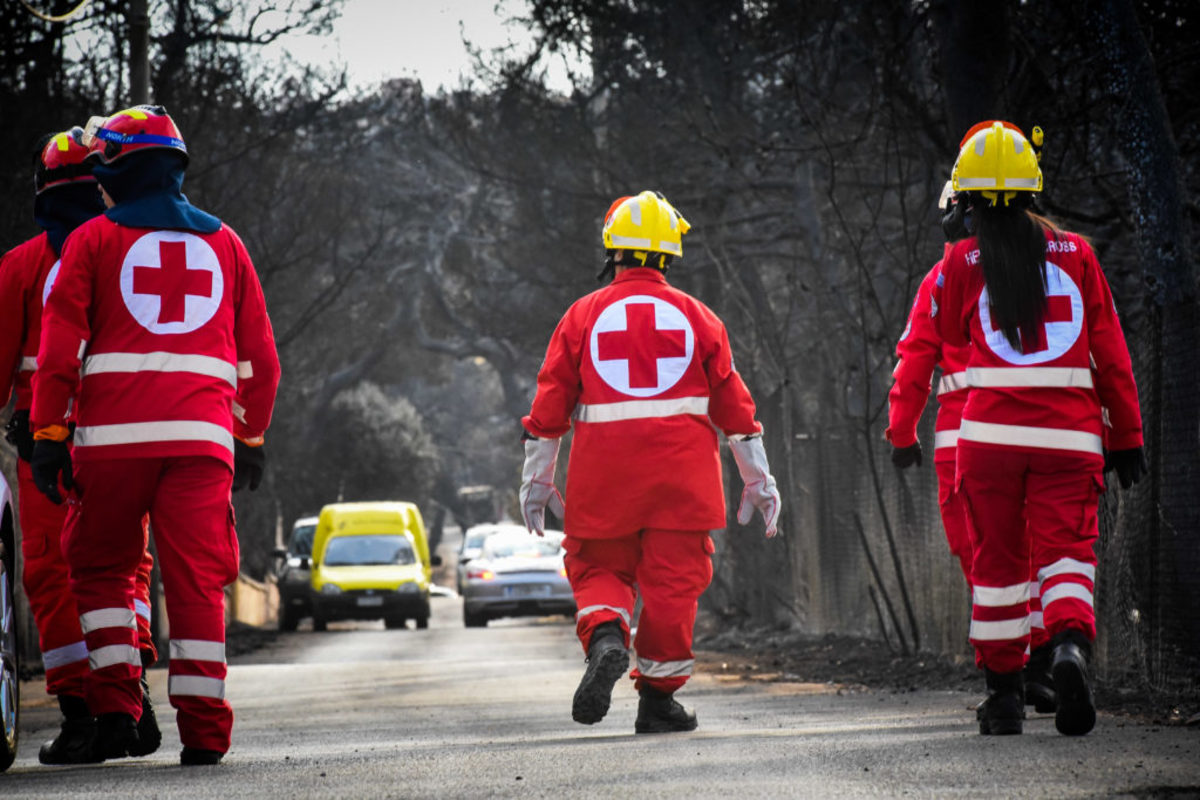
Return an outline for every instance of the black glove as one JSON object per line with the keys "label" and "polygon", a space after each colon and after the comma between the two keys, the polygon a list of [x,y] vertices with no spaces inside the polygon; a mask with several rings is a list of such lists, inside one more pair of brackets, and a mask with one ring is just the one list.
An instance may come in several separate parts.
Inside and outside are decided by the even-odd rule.
{"label": "black glove", "polygon": [[923,460],[921,447],[918,441],[910,446],[902,448],[898,447],[893,448],[892,457],[892,463],[898,468],[902,469],[907,468],[915,464],[920,466]]}
{"label": "black glove", "polygon": [[941,223],[946,241],[952,243],[973,235],[973,221],[969,214],[969,201],[964,193],[959,193],[954,196],[944,214]]}
{"label": "black glove", "polygon": [[26,409],[16,410],[5,427],[5,439],[16,447],[19,458],[28,462],[32,459],[34,441],[30,427],[30,411]]}
{"label": "black glove", "polygon": [[1127,489],[1140,480],[1149,471],[1143,448],[1139,447],[1130,449],[1108,451],[1105,456],[1105,471],[1115,469],[1120,484],[1123,489]]}
{"label": "black glove", "polygon": [[232,485],[232,491],[238,491],[247,487],[252,491],[256,490],[260,484],[265,467],[265,457],[264,446],[251,447],[235,437],[234,448],[234,475]]}
{"label": "black glove", "polygon": [[66,441],[55,441],[43,439],[34,442],[32,456],[30,461],[33,480],[38,490],[54,503],[59,505],[64,501],[59,489],[59,477],[61,473],[62,486],[66,489],[74,488],[70,450]]}

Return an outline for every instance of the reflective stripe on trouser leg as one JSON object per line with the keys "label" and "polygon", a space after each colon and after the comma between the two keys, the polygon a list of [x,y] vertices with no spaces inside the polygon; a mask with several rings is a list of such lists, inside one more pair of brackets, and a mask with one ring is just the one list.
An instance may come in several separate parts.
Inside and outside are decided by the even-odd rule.
{"label": "reflective stripe on trouser leg", "polygon": [[[153,612],[150,603],[151,597],[150,593],[154,561],[147,547],[137,570],[134,605],[138,623],[139,643],[143,665],[147,667],[152,666],[157,660],[157,652],[152,633]],[[148,516],[143,524],[148,527]]]}
{"label": "reflective stripe on trouser leg", "polygon": [[85,677],[88,671],[87,648],[79,623],[79,614],[68,584],[68,568],[61,549],[61,538],[68,506],[52,504],[34,485],[30,465],[18,459],[17,469],[23,567],[21,577],[26,597],[38,631],[38,646],[43,655],[46,689],[49,694],[83,697]]}
{"label": "reflective stripe on trouser leg", "polygon": [[1039,584],[1036,572],[1031,575],[1029,584],[1030,588],[1029,614],[1030,618],[1030,650],[1035,649],[1046,644],[1049,638],[1044,624]]}
{"label": "reflective stripe on trouser leg", "polygon": [[1025,520],[1025,474],[1029,454],[1016,450],[978,447],[961,440],[958,446],[958,492],[966,510],[973,550],[971,579],[973,608],[969,637],[976,650],[977,665],[1002,673],[1010,673],[1023,668],[1029,640],[1030,624],[1028,608],[1030,565],[1030,542]]}
{"label": "reflective stripe on trouser leg", "polygon": [[628,646],[635,598],[633,588],[638,559],[641,553],[640,539],[637,534],[613,539],[583,539],[568,534],[564,541],[564,562],[576,601],[576,631],[585,655],[595,628],[607,622],[616,620],[621,624],[626,646]]}
{"label": "reflective stripe on trouser leg", "polygon": [[234,714],[227,700],[224,637],[224,586],[236,579],[238,564],[237,544],[229,502],[232,473],[225,463],[209,457],[181,457],[167,460],[151,510],[151,522],[156,540],[171,636],[168,688],[170,703],[177,711],[177,724],[182,745],[225,753],[229,748]]}
{"label": "reflective stripe on trouser leg", "polygon": [[711,582],[713,544],[707,532],[648,529],[642,532],[642,557],[637,569],[637,582],[643,603],[635,643],[638,659],[633,675],[637,689],[646,685],[663,692],[675,692],[689,679],[694,663],[692,644],[698,598]]}

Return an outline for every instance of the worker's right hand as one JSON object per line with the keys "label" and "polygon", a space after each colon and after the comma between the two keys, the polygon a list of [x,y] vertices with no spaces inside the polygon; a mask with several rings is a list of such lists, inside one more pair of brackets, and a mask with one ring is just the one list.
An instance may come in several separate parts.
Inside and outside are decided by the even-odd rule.
{"label": "worker's right hand", "polygon": [[519,497],[522,514],[528,530],[540,536],[545,532],[545,511],[547,507],[561,519],[565,516],[565,507],[562,497],[554,483],[554,476],[560,440],[528,438],[524,441],[526,454]]}
{"label": "worker's right hand", "polygon": [[252,492],[258,488],[265,470],[265,451],[263,445],[251,446],[235,436],[234,447],[234,473],[231,490],[235,492],[248,487]]}
{"label": "worker's right hand", "polygon": [[1120,450],[1108,451],[1105,456],[1105,470],[1115,469],[1122,489],[1127,489],[1140,480],[1149,471],[1143,447]]}
{"label": "worker's right hand", "polygon": [[923,459],[922,451],[919,442],[907,447],[894,447],[891,456],[892,463],[898,468],[903,469],[914,465],[921,466]]}
{"label": "worker's right hand", "polygon": [[37,489],[55,504],[61,504],[64,499],[59,490],[59,476],[61,475],[62,487],[68,490],[74,488],[70,450],[66,441],[56,441],[48,439],[41,439],[34,442],[31,463],[32,476]]}

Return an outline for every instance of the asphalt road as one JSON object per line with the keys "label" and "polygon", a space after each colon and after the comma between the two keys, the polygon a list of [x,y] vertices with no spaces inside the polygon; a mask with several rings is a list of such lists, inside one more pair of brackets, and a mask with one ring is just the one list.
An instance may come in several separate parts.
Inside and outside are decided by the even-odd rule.
{"label": "asphalt road", "polygon": [[1146,726],[1103,714],[1093,734],[1076,740],[1057,735],[1050,717],[1031,718],[1022,737],[977,736],[971,704],[979,698],[961,692],[839,693],[834,687],[799,683],[747,684],[734,676],[698,675],[679,696],[699,712],[700,729],[690,734],[638,736],[632,732],[637,700],[629,681],[619,683],[608,718],[590,728],[571,722],[570,699],[583,665],[570,621],[562,619],[494,621],[487,629],[464,629],[458,597],[436,597],[429,630],[386,631],[380,623],[333,624],[321,635],[302,628],[251,655],[232,660],[227,689],[237,717],[232,750],[218,767],[178,767],[179,744],[165,696],[166,671],[152,671],[152,688],[165,729],[163,749],[148,757],[84,767],[48,768],[36,763],[37,745],[54,734],[58,715],[35,684],[26,685],[19,761],[0,778],[0,797],[48,797],[354,797],[880,797],[1200,797],[1200,730]]}

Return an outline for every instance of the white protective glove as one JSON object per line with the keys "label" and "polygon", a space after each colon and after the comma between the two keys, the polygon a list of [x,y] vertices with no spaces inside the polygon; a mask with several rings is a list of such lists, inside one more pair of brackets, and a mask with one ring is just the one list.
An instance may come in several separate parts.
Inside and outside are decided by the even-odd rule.
{"label": "white protective glove", "polygon": [[755,507],[761,512],[766,526],[766,538],[774,537],[777,532],[777,522],[781,509],[781,501],[775,480],[770,472],[761,436],[736,440],[730,440],[729,444],[740,474],[745,484],[737,514],[738,523],[744,525],[749,522]]}
{"label": "white protective glove", "polygon": [[561,520],[564,516],[565,508],[562,497],[554,483],[554,477],[560,439],[527,439],[524,443],[526,454],[519,497],[523,518],[528,530],[542,537],[545,526],[545,511],[548,506]]}

